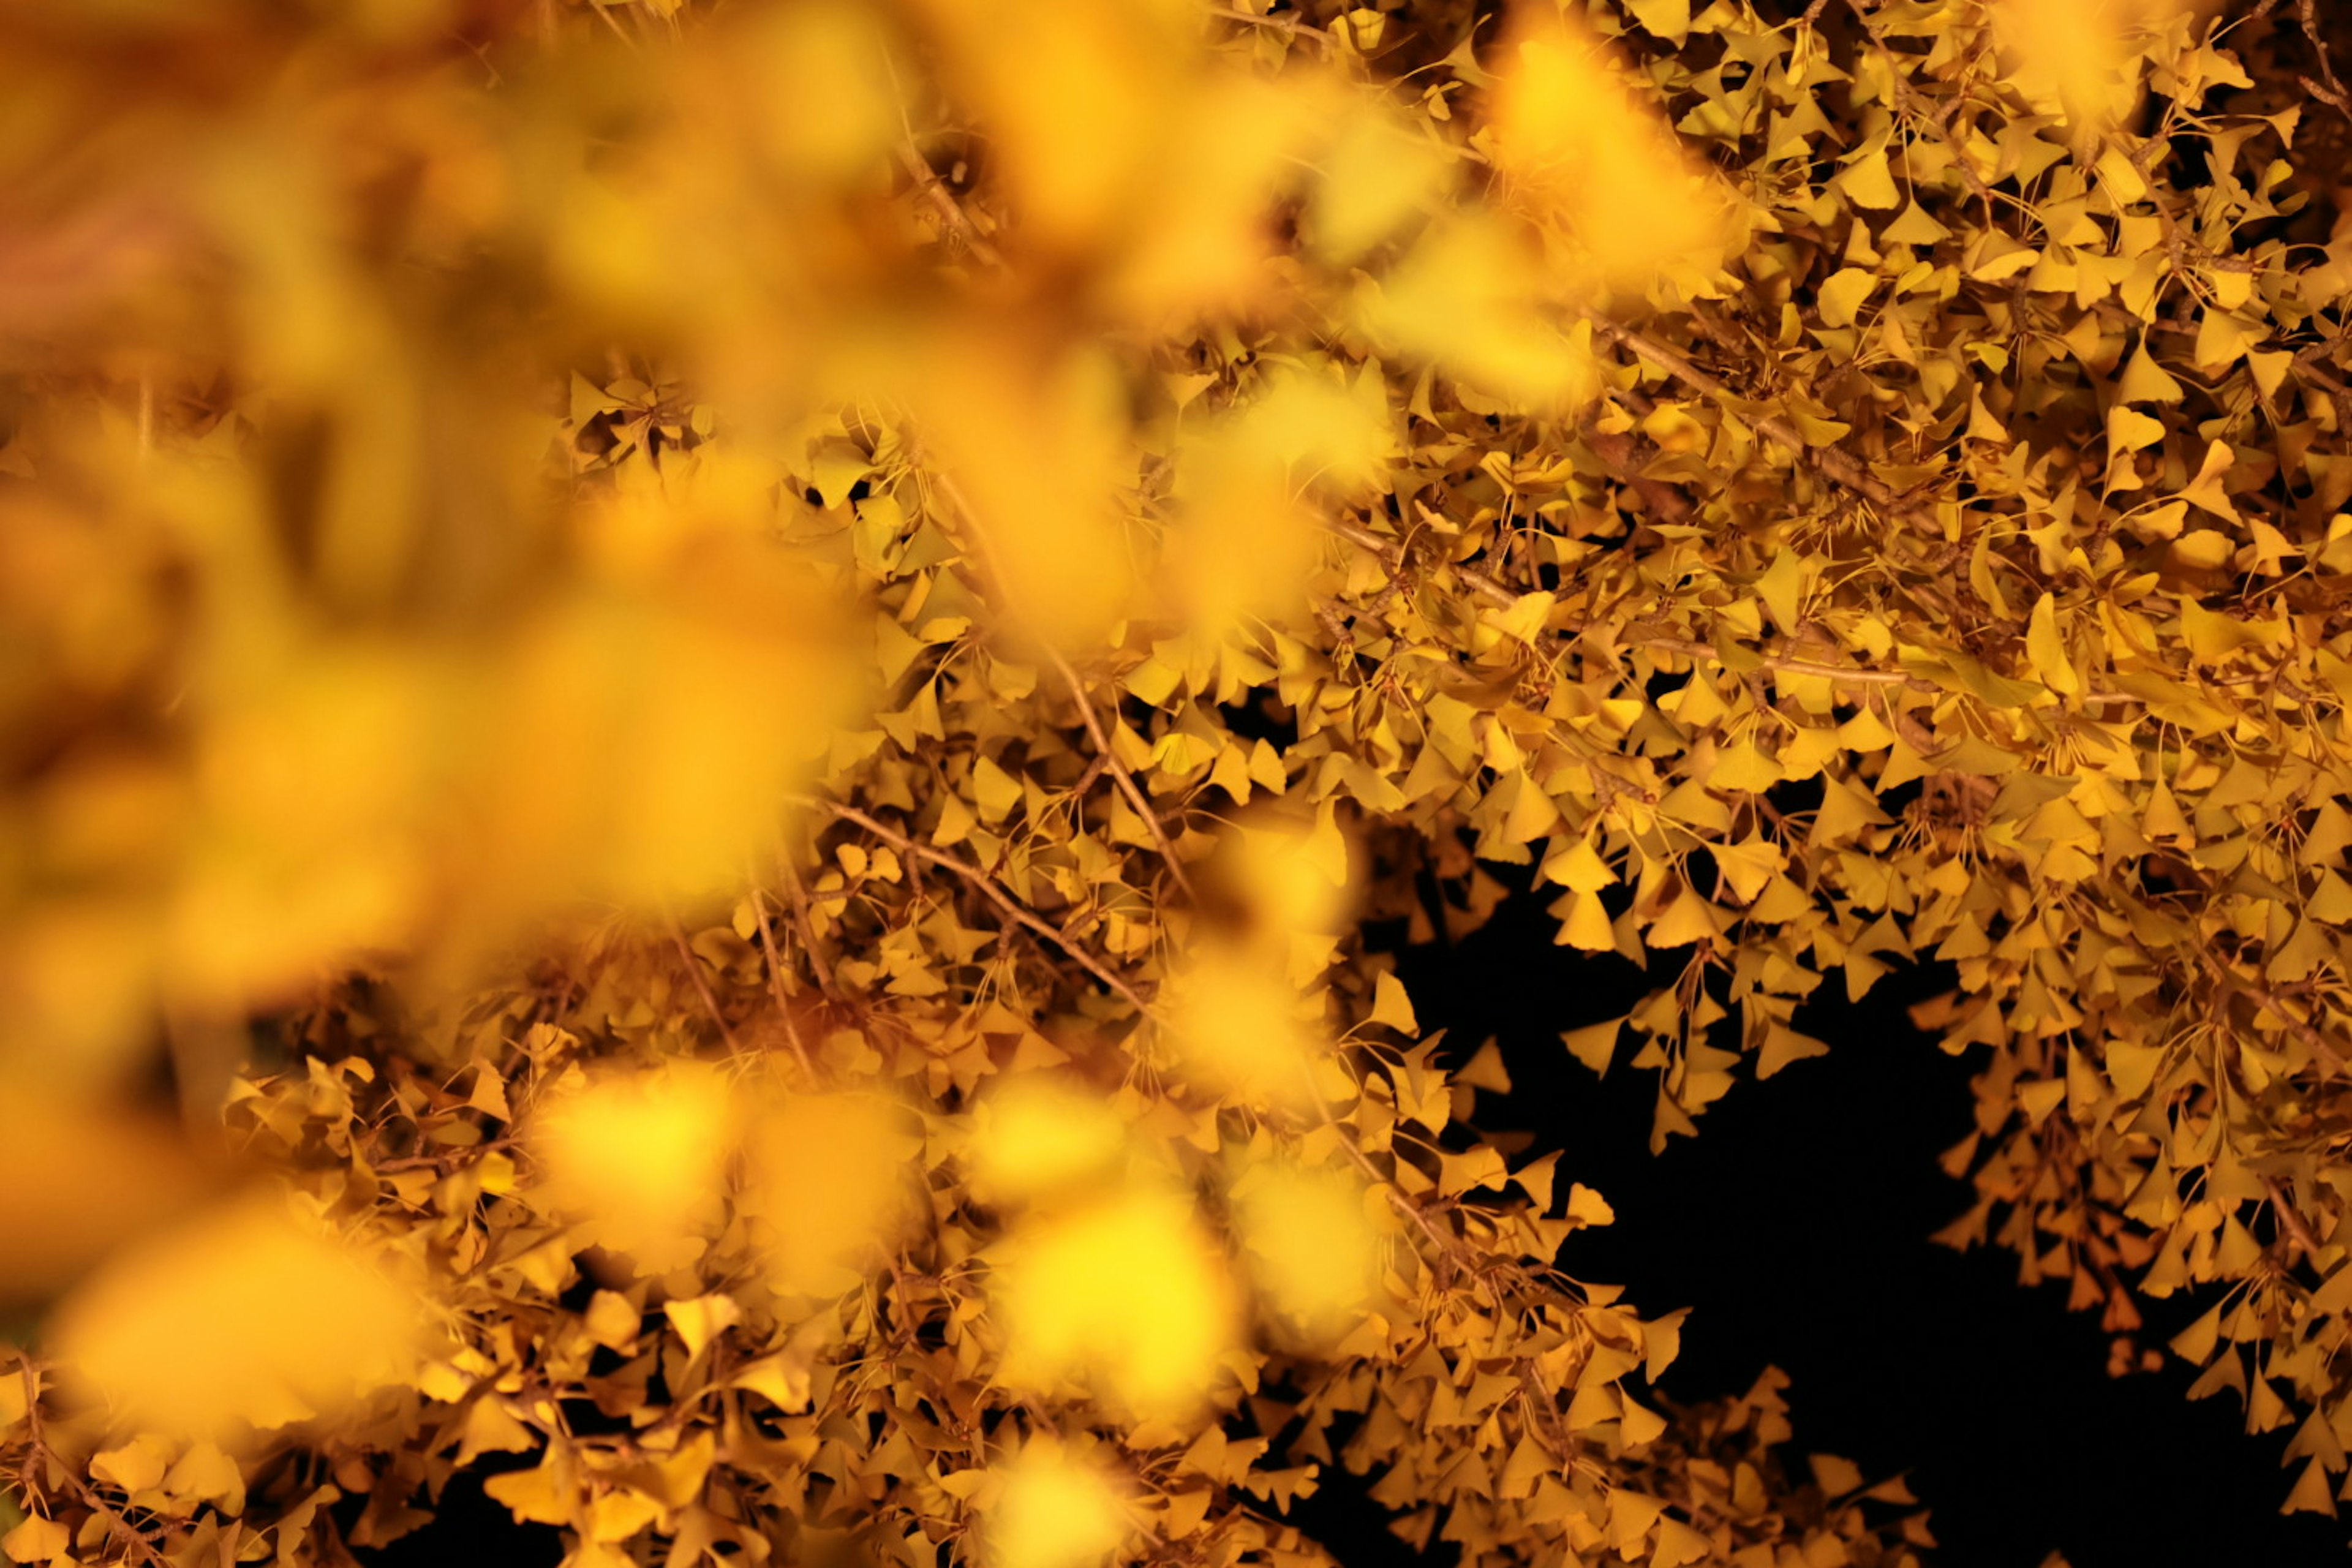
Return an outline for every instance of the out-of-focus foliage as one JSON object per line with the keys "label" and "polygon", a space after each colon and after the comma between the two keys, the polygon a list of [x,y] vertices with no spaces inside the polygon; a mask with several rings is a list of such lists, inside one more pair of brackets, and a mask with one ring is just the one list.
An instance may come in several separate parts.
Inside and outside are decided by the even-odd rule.
{"label": "out-of-focus foliage", "polygon": [[[1286,8],[1147,3],[109,0],[0,12],[0,1094],[8,1191],[43,1194],[0,1288],[54,1308],[0,1394],[16,1562],[332,1562],[417,1528],[458,1468],[506,1455],[489,1495],[564,1534],[576,1568],[728,1560],[1307,1567],[1324,1556],[1285,1516],[1331,1463],[1366,1476],[1402,1536],[1486,1563],[1902,1564],[1933,1542],[1908,1491],[1827,1455],[1794,1474],[1777,1373],[1738,1402],[1686,1408],[1656,1391],[1683,1329],[1561,1271],[1561,1247],[1610,1205],[1474,1123],[1504,1064],[1428,1036],[1357,920],[1466,932],[1505,895],[1483,860],[1552,886],[1562,947],[1681,969],[1627,1016],[1567,1036],[1580,1060],[1656,1071],[1659,1143],[1733,1088],[1824,1049],[1791,1020],[1827,976],[1858,997],[1899,961],[1952,960],[1962,982],[1918,1021],[1980,1058],[1979,1131],[1947,1158],[1981,1194],[1948,1240],[1997,1240],[2135,1344],[2135,1293],[2204,1292],[2213,1310],[2177,1345],[2262,1428],[2298,1421],[2293,1507],[2332,1509],[2352,1432],[2348,753],[2352,234],[2330,184],[2352,118],[2316,9],[2090,0],[1821,2],[1794,16],[1675,0]],[[165,1054],[194,1122],[226,1126],[237,1164],[121,1113]]]}

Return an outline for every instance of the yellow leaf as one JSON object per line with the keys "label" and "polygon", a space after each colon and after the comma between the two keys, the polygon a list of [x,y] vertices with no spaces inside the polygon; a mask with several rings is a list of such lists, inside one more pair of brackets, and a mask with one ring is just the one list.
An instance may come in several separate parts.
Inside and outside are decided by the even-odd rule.
{"label": "yellow leaf", "polygon": [[741,1310],[732,1298],[720,1292],[690,1299],[673,1300],[666,1305],[665,1311],[691,1356],[698,1356],[717,1335],[741,1320]]}
{"label": "yellow leaf", "polygon": [[699,1257],[705,1236],[721,1218],[720,1205],[735,1118],[726,1081],[708,1064],[674,1062],[659,1069],[588,1077],[575,1074],[533,1108],[523,1134],[538,1156],[542,1180],[533,1197],[548,1212],[582,1222],[597,1243],[630,1256],[645,1272],[660,1272]]}
{"label": "yellow leaf", "polygon": [[2046,591],[2038,599],[2029,619],[2027,640],[2030,659],[2038,678],[2056,692],[2072,695],[2081,689],[2081,681],[2056,630],[2054,598]]}
{"label": "yellow leaf", "polygon": [[1402,984],[1392,973],[1382,970],[1376,978],[1374,1005],[1370,1015],[1371,1021],[1383,1024],[1407,1036],[1418,1036],[1418,1026],[1411,1002]]}
{"label": "yellow leaf", "polygon": [[593,1542],[607,1543],[627,1541],[662,1515],[660,1504],[635,1489],[622,1489],[602,1493],[591,1502],[585,1535]]}
{"label": "yellow leaf", "polygon": [[1685,885],[1666,910],[1652,923],[1644,934],[1646,942],[1654,948],[1675,947],[1722,935],[1723,929],[1722,916],[1712,903],[1699,895],[1695,889]]}
{"label": "yellow leaf", "polygon": [[222,1432],[241,1421],[266,1427],[346,1408],[377,1388],[407,1381],[415,1367],[423,1316],[415,1289],[401,1283],[392,1260],[307,1219],[273,1195],[258,1194],[208,1212],[118,1255],[58,1306],[49,1325],[57,1359],[153,1431],[196,1438]]}
{"label": "yellow leaf", "polygon": [[1117,1164],[1128,1147],[1130,1129],[1102,1096],[1045,1073],[1025,1073],[999,1083],[981,1099],[975,1111],[969,1157],[971,1177],[977,1192],[992,1202],[1025,1201],[1075,1187],[1098,1177]]}
{"label": "yellow leaf", "polygon": [[2234,455],[2228,442],[2217,438],[2210,442],[2196,476],[2188,486],[2179,492],[2179,497],[2206,511],[2242,526],[2242,521],[2222,487],[2221,479],[2235,464]]}
{"label": "yellow leaf", "polygon": [[994,1470],[1002,1487],[994,1505],[983,1514],[980,1538],[987,1568],[1097,1568],[1109,1562],[1134,1532],[1122,1487],[1104,1464],[1089,1455],[1074,1453],[1049,1438],[1033,1438],[1011,1463]]}
{"label": "yellow leaf", "polygon": [[134,1494],[160,1486],[169,1467],[170,1452],[164,1442],[152,1435],[143,1435],[123,1447],[98,1453],[90,1461],[90,1475],[121,1488],[127,1494]]}
{"label": "yellow leaf", "polygon": [[1776,1023],[1767,1026],[1765,1042],[1759,1054],[1757,1075],[1759,1079],[1769,1079],[1794,1061],[1827,1054],[1829,1047],[1824,1042]]}
{"label": "yellow leaf", "polygon": [[583,1320],[593,1340],[609,1349],[619,1350],[635,1341],[640,1330],[642,1315],[639,1309],[625,1297],[613,1290],[600,1289],[593,1293]]}
{"label": "yellow leaf", "polygon": [[1713,1555],[1714,1547],[1708,1537],[1685,1523],[1669,1516],[1660,1518],[1657,1528],[1657,1538],[1649,1559],[1650,1568],[1684,1568],[1687,1564],[1702,1562]]}
{"label": "yellow leaf", "polygon": [[1810,1465],[1816,1481],[1826,1497],[1833,1500],[1858,1489],[1863,1482],[1862,1471],[1853,1461],[1834,1455],[1816,1453],[1808,1456]]}
{"label": "yellow leaf", "polygon": [[1705,779],[1709,787],[1729,791],[1762,792],[1781,782],[1782,773],[1774,760],[1760,753],[1751,737],[1724,751]]}
{"label": "yellow leaf", "polygon": [[[1720,268],[1724,248],[1736,238],[1741,219],[1739,201],[1708,168],[1690,158],[1661,115],[1630,90],[1601,42],[1550,6],[1516,7],[1498,59],[1489,126],[1496,163],[1508,177],[1510,196],[1557,241],[1563,268],[1600,287],[1642,284],[1659,272],[1706,275]],[[1649,14],[1662,23],[1688,21],[1683,0],[1655,0]]]}
{"label": "yellow leaf", "polygon": [[1877,282],[1876,275],[1869,269],[1851,267],[1835,272],[1821,285],[1817,296],[1822,321],[1831,327],[1843,327],[1853,323],[1862,305],[1868,300]]}
{"label": "yellow leaf", "polygon": [[1381,1264],[1381,1238],[1367,1216],[1367,1194],[1361,1183],[1347,1173],[1260,1165],[1245,1171],[1233,1186],[1234,1211],[1252,1276],[1274,1309],[1312,1341],[1331,1343],[1353,1328],[1373,1299]]}
{"label": "yellow leaf", "polygon": [[1718,871],[1736,897],[1743,901],[1755,900],[1785,864],[1785,854],[1777,844],[1759,834],[1752,834],[1747,841],[1712,846],[1711,852]]}
{"label": "yellow leaf", "polygon": [[559,1452],[551,1447],[541,1467],[496,1474],[484,1482],[485,1493],[506,1505],[518,1521],[561,1525],[572,1525],[578,1500],[577,1489],[569,1484],[569,1464],[562,1465]]}
{"label": "yellow leaf", "polygon": [[1604,1075],[1610,1064],[1615,1045],[1625,1020],[1622,1017],[1562,1033],[1561,1038],[1570,1054],[1599,1076]]}
{"label": "yellow leaf", "polygon": [[1299,1105],[1311,1097],[1310,1065],[1328,1050],[1322,1022],[1324,1009],[1320,995],[1308,994],[1270,959],[1221,944],[1202,949],[1171,976],[1167,999],[1171,1042],[1186,1065],[1221,1090],[1250,1104]]}
{"label": "yellow leaf", "polygon": [[1565,1206],[1566,1216],[1587,1226],[1603,1226],[1612,1224],[1615,1217],[1613,1209],[1599,1193],[1579,1183],[1572,1184]]}
{"label": "yellow leaf", "polygon": [[26,1518],[0,1539],[0,1551],[15,1562],[26,1564],[47,1563],[67,1554],[70,1545],[70,1537],[65,1527],[55,1521],[36,1516]]}
{"label": "yellow leaf", "polygon": [[1588,952],[1612,951],[1617,943],[1612,923],[1598,892],[1577,892],[1570,895],[1569,912],[1563,921],[1557,940],[1559,944],[1572,945]]}
{"label": "yellow leaf", "polygon": [[922,1145],[907,1110],[885,1095],[845,1091],[781,1095],[751,1118],[738,1204],[766,1261],[770,1286],[787,1294],[825,1298],[852,1288],[898,1244],[919,1201],[910,1163]]}
{"label": "yellow leaf", "polygon": [[2194,1364],[2203,1365],[2211,1358],[2218,1341],[2223,1306],[2217,1304],[2199,1318],[2195,1322],[2170,1340],[2169,1346],[2175,1352]]}
{"label": "yellow leaf", "polygon": [[237,1463],[212,1440],[203,1440],[193,1445],[168,1470],[161,1485],[166,1492],[192,1502],[216,1501],[224,1512],[233,1515],[242,1511],[246,1495],[245,1479]]}
{"label": "yellow leaf", "polygon": [[2201,313],[2200,326],[2191,355],[2194,363],[2201,372],[2223,368],[2262,340],[2261,333],[2230,312],[2210,305]]}
{"label": "yellow leaf", "polygon": [[2179,383],[2158,364],[2148,351],[2147,341],[2144,334],[2124,369],[2118,389],[2119,400],[2126,404],[2153,402],[2169,405],[2179,403],[2186,394]]}
{"label": "yellow leaf", "polygon": [[989,1297],[1004,1327],[1005,1343],[1001,1374],[1008,1384],[1045,1393],[1074,1382],[1136,1415],[1178,1417],[1198,1407],[1218,1380],[1225,1352],[1238,1342],[1237,1301],[1216,1247],[1202,1228],[1188,1195],[1136,1186],[1073,1208],[1019,1220],[998,1247]]}
{"label": "yellow leaf", "polygon": [[516,1418],[495,1394],[486,1394],[476,1400],[468,1412],[457,1460],[460,1468],[470,1464],[477,1456],[485,1451],[515,1452],[530,1450],[538,1446],[540,1435]]}
{"label": "yellow leaf", "polygon": [[989,758],[982,756],[975,763],[972,775],[973,791],[981,819],[992,826],[1000,823],[1024,799],[1024,792],[1020,782],[1005,772]]}
{"label": "yellow leaf", "polygon": [[1320,174],[1302,228],[1310,244],[1332,262],[1347,266],[1435,200],[1453,163],[1438,147],[1413,134],[1379,105],[1360,100],[1348,113],[1320,165]]}
{"label": "yellow leaf", "polygon": [[2108,449],[2112,457],[2147,447],[2162,439],[2167,430],[2160,421],[2118,404],[2109,410],[2107,425]]}
{"label": "yellow leaf", "polygon": [[1593,848],[1589,839],[1580,839],[1567,849],[1556,851],[1545,859],[1541,870],[1547,879],[1579,892],[1592,892],[1616,882],[1616,876]]}
{"label": "yellow leaf", "polygon": [[812,1397],[809,1366],[786,1354],[780,1353],[760,1359],[742,1367],[730,1384],[762,1395],[786,1412],[799,1412],[808,1409]]}
{"label": "yellow leaf", "polygon": [[1628,9],[1646,30],[1678,47],[1684,44],[1691,25],[1690,0],[1628,0]]}
{"label": "yellow leaf", "polygon": [[2285,1514],[2305,1511],[2325,1513],[2332,1517],[2336,1513],[2332,1481],[2320,1458],[2315,1456],[2306,1464],[2280,1511]]}
{"label": "yellow leaf", "polygon": [[2260,632],[2232,616],[2205,609],[2193,599],[2184,599],[2181,605],[2181,629],[2183,640],[2196,658],[2204,663],[2218,663],[2242,647],[2264,641]]}
{"label": "yellow leaf", "polygon": [[1882,146],[1849,163],[1829,182],[1832,187],[1842,191],[1853,205],[1865,209],[1883,210],[1896,206],[1903,198],[1891,175],[1885,153]]}

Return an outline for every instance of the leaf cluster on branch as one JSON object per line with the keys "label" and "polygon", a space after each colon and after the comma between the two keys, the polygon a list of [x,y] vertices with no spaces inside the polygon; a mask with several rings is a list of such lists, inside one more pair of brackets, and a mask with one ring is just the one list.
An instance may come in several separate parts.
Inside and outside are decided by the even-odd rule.
{"label": "leaf cluster on branch", "polygon": [[[1658,1387],[1684,1329],[1571,1272],[1607,1202],[1478,1117],[1507,1065],[1427,1034],[1363,921],[1466,934],[1528,867],[1564,949],[1647,964],[1658,988],[1565,1048],[1655,1073],[1658,1146],[1729,1091],[1826,1049],[1793,1019],[1825,980],[1858,999],[1899,963],[1950,962],[1959,984],[1914,1015],[1979,1071],[1976,1131],[1945,1159],[1979,1194],[1945,1240],[2003,1246],[2141,1355],[2137,1299],[2190,1292],[2210,1309],[2174,1346],[2260,1430],[2294,1424],[2293,1508],[2333,1510],[2352,1435],[2352,430],[2341,40],[2308,0],[2212,12],[2155,0],[1820,0],[1792,16],[1734,0],[1531,0],[1523,5],[633,0],[122,0],[0,18],[0,1083],[11,1190],[43,1194],[0,1287],[49,1310],[0,1394],[15,1562],[336,1562],[416,1530],[469,1466],[518,1520],[561,1526],[574,1568],[739,1562],[1310,1567],[1328,1556],[1289,1517],[1329,1465],[1362,1476],[1411,1543],[1457,1542],[1466,1563],[1909,1564],[1934,1542],[1912,1495],[1828,1455],[1795,1473],[1777,1373],[1737,1401],[1685,1406]],[[128,1108],[165,1050],[198,1147]]]}

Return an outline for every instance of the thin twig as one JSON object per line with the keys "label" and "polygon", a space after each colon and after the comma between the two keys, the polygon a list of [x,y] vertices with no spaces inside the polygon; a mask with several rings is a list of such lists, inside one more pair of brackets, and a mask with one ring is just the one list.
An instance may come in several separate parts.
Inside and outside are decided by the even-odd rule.
{"label": "thin twig", "polygon": [[[1045,651],[1073,698],[1097,755],[1142,820],[1174,883],[1189,898],[1193,896],[1193,887],[1165,830],[1138,782],[1112,748],[1109,738],[1092,708],[1083,680],[1059,651],[1049,647]],[[935,471],[930,477],[961,514],[974,546],[1002,592],[1005,583],[978,515],[950,475]]]}
{"label": "thin twig", "polygon": [[46,1486],[46,1474],[36,1474],[54,1464],[79,1501],[106,1521],[110,1533],[150,1568],[173,1568],[172,1564],[137,1528],[98,1496],[73,1467],[64,1464],[47,1446],[39,1407],[39,1369],[32,1355],[21,1355],[20,1373],[24,1386],[27,1421],[27,1459],[25,1476],[27,1504],[45,1500],[36,1494]]}
{"label": "thin twig", "polygon": [[1091,705],[1090,698],[1078,673],[1058,651],[1049,647],[1045,652],[1073,697],[1097,754],[1123,794],[1142,820],[1171,879],[1189,899],[1193,896],[1193,888],[1159,817],[1131,771],[1117,756],[1109,738]]}
{"label": "thin twig", "polygon": [[2299,1214],[2288,1201],[2276,1183],[2265,1176],[2262,1182],[2273,1212],[2281,1224],[2307,1258],[2316,1266],[2319,1247]]}
{"label": "thin twig", "polygon": [[[1931,692],[1941,689],[1906,672],[1867,669],[1760,653],[1756,656],[1761,668],[1791,674],[1822,678],[1849,685],[1896,687]],[[1397,544],[1346,519],[1330,519],[1324,524],[1329,531],[1376,552],[1393,571],[1400,567],[1402,554]],[[1451,568],[1483,596],[1498,605],[1512,605],[1520,596],[1506,584],[1486,574],[1457,564]],[[1711,645],[1691,640],[1662,637],[1643,639],[1639,646],[1664,649],[1692,658],[1721,662],[1721,651]],[[2085,692],[2078,700],[2085,706],[2126,705],[2146,700],[2126,693]]]}
{"label": "thin twig", "polygon": [[2298,0],[2298,19],[2316,58],[2325,85],[2305,77],[2300,79],[2303,86],[2352,121],[2352,103],[2336,72],[2318,23],[2315,0]]}
{"label": "thin twig", "polygon": [[2340,1074],[2352,1070],[2352,1063],[2327,1040],[2316,1026],[2290,1011],[2287,1003],[2276,994],[2222,967],[2219,961],[2207,954],[2207,960],[2226,987],[2237,989],[2265,1009],[2279,1015],[2292,1034]]}
{"label": "thin twig", "polygon": [[[1404,557],[1401,544],[1341,517],[1326,521],[1326,527],[1331,531],[1371,551],[1394,571],[1401,569]],[[1522,595],[1491,575],[1460,563],[1449,563],[1451,569],[1477,594],[1500,606],[1516,604]]]}
{"label": "thin twig", "polygon": [[[1864,0],[1847,0],[1847,5],[1885,63],[1898,108],[1922,120],[1932,128],[1972,192],[1980,201],[1988,226],[1992,223],[1995,198],[1993,191],[1968,160],[1965,151],[1950,134],[1949,121],[1963,100],[1963,93],[1954,96],[1940,113],[1930,112],[1917,97],[1897,65],[1895,54],[1870,26]],[[1827,1],[1816,0],[1815,10]]]}
{"label": "thin twig", "polygon": [[678,952],[697,989],[730,1054],[739,1049],[737,1042],[720,1010],[716,997],[702,973],[700,961],[688,943],[682,927],[674,914],[669,917],[670,929]]}
{"label": "thin twig", "polygon": [[760,940],[769,965],[771,987],[790,1049],[805,1073],[814,1070],[793,1018],[790,1003],[783,987],[783,964],[769,922],[764,894],[750,877],[747,864],[747,879]]}
{"label": "thin twig", "polygon": [[1133,986],[1087,952],[1074,938],[1037,915],[1005,890],[984,871],[956,856],[919,842],[859,810],[835,802],[803,798],[798,804],[815,806],[877,836],[905,856],[919,858],[961,877],[976,888],[1006,915],[1063,952],[1096,979],[1130,1003],[1143,1016],[1157,1017],[1152,1006]]}
{"label": "thin twig", "polygon": [[779,847],[776,855],[779,876],[785,889],[797,934],[808,954],[813,972],[823,993],[829,997],[837,996],[837,986],[829,959],[817,938],[807,896],[796,871],[783,849]]}
{"label": "thin twig", "polygon": [[1314,38],[1326,48],[1337,48],[1338,41],[1328,30],[1290,17],[1276,15],[1261,15],[1248,11],[1237,5],[1217,5],[1210,7],[1210,13],[1223,19],[1244,23],[1273,30],[1290,37],[1305,37]]}
{"label": "thin twig", "polygon": [[[1915,509],[1906,508],[1894,491],[1865,470],[1859,462],[1837,447],[1811,445],[1794,427],[1776,417],[1741,416],[1755,427],[1835,480],[1893,516],[1908,516]],[[1599,316],[1590,318],[1600,334],[1654,364],[1695,390],[1722,400],[1738,396],[1727,385],[1676,352],[1642,333]]]}

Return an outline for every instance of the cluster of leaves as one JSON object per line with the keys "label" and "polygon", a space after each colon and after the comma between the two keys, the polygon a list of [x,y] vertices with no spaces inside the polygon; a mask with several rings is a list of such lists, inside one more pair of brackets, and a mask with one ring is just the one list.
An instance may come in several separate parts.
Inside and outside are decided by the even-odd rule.
{"label": "cluster of leaves", "polygon": [[[417,1528],[457,1471],[507,1454],[489,1493],[595,1565],[772,1558],[1087,1568],[1115,1561],[1303,1568],[1322,1554],[1285,1516],[1330,1463],[1366,1476],[1406,1537],[1486,1563],[1904,1564],[1932,1542],[1908,1492],[1825,1455],[1791,1475],[1777,1376],[1732,1404],[1685,1408],[1654,1390],[1682,1331],[1560,1270],[1561,1247],[1608,1205],[1472,1122],[1503,1062],[1447,1049],[1359,934],[1366,911],[1471,930],[1504,893],[1480,863],[1532,867],[1571,950],[1645,963],[1667,983],[1566,1048],[1657,1073],[1660,1144],[1733,1088],[1822,1050],[1793,1016],[1832,972],[1858,997],[1899,961],[1953,961],[1962,984],[1918,1020],[1985,1060],[1959,1244],[1995,1238],[2133,1342],[2136,1293],[2213,1295],[2179,1349],[2305,1461],[2289,1506],[2332,1510],[2352,1430],[2347,1068],[2352,536],[2351,232],[2302,148],[2352,119],[2313,7],[2207,15],[2153,0],[1867,0],[1774,17],[1734,0],[1291,8],[1148,4],[116,0],[0,19],[0,355],[5,355],[0,1065],[13,1190],[57,1194],[3,1284],[59,1300],[0,1399],[19,1562],[331,1561]],[[160,1020],[197,1120],[225,1112],[248,1190],[210,1193],[173,1139],[122,1117]],[[247,1062],[257,1014],[284,1060]]]}

